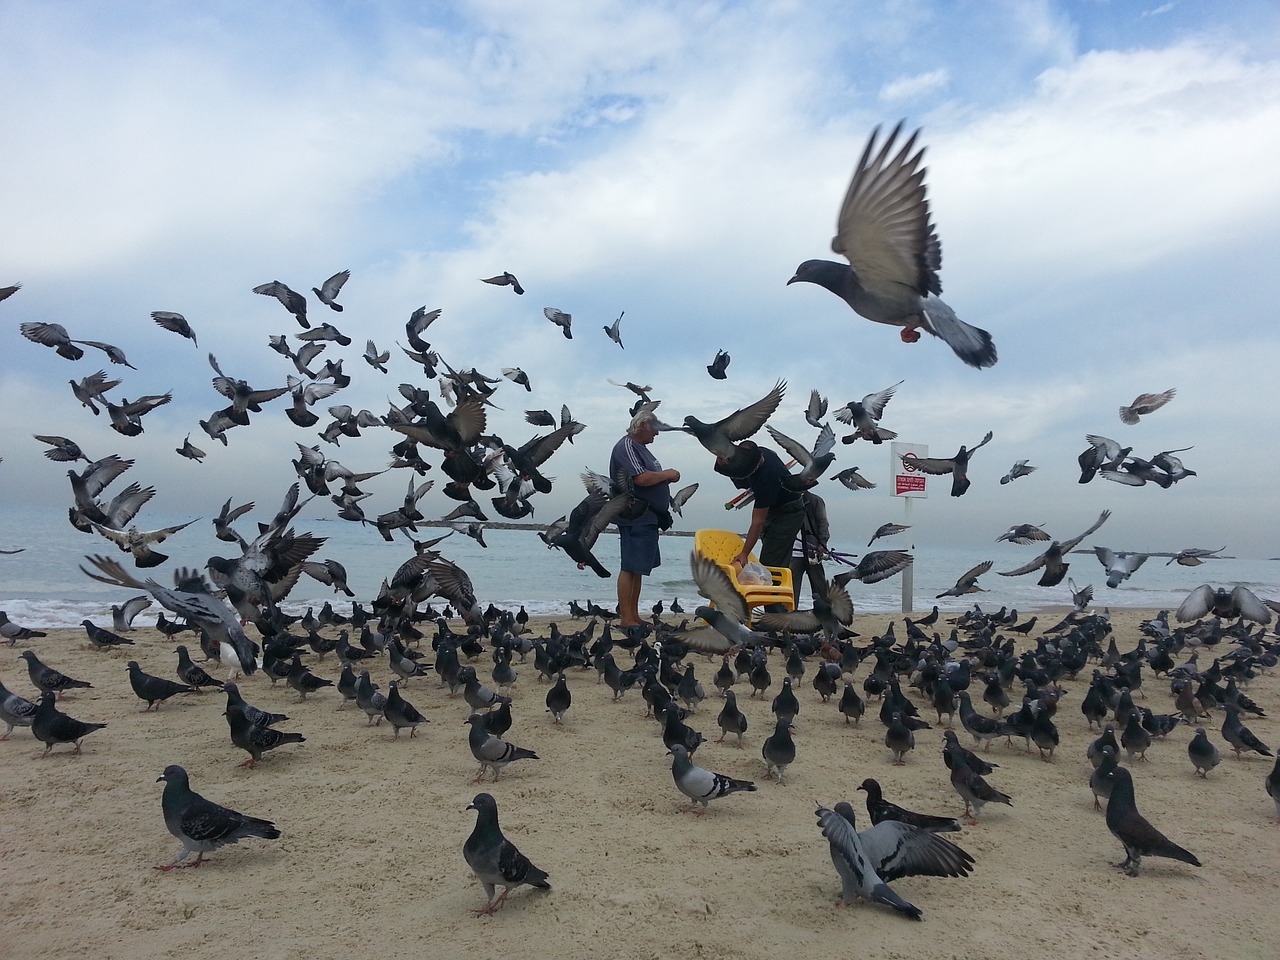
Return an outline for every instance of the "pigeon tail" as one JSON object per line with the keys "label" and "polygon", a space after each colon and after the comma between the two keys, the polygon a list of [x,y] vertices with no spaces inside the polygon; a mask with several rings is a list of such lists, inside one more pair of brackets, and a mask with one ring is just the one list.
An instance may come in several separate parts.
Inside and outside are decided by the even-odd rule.
{"label": "pigeon tail", "polygon": [[942,339],[950,346],[955,354],[967,364],[979,369],[993,366],[997,361],[997,352],[990,334],[986,331],[963,322],[945,302],[932,294],[924,299],[923,312],[926,320],[925,329]]}
{"label": "pigeon tail", "polygon": [[890,906],[910,919],[918,921],[922,920],[922,911],[918,908],[895,893],[887,884],[880,883],[870,889],[870,900]]}

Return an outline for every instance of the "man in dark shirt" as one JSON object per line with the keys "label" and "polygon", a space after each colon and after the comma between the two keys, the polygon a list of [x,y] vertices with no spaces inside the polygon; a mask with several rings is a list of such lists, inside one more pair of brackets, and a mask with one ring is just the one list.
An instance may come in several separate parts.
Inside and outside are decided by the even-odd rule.
{"label": "man in dark shirt", "polygon": [[638,609],[643,577],[660,564],[659,529],[671,526],[670,485],[680,480],[679,470],[664,469],[648,448],[658,433],[656,418],[651,411],[642,411],[633,417],[626,435],[615,444],[610,461],[610,477],[622,471],[632,478],[637,496],[649,505],[637,519],[620,518],[616,521],[620,538],[621,560],[617,583],[619,625],[624,629],[642,626]]}
{"label": "man in dark shirt", "polygon": [[759,560],[764,566],[789,567],[792,547],[804,519],[804,510],[800,491],[791,489],[784,483],[791,475],[777,454],[745,439],[730,458],[718,457],[714,469],[723,475],[730,477],[739,488],[751,489],[754,499],[750,528],[744,536],[744,547],[734,561],[739,566],[746,563],[756,544],[760,543]]}

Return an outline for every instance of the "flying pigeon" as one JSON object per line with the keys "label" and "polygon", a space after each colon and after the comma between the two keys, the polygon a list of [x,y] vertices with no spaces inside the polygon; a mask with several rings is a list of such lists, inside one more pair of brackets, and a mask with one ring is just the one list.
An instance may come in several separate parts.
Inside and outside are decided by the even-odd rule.
{"label": "flying pigeon", "polygon": [[941,246],[931,220],[921,164],[924,148],[914,151],[918,130],[911,135],[896,154],[891,153],[902,127],[900,122],[876,151],[879,128],[874,130],[858,163],[840,209],[831,250],[848,258],[849,265],[819,259],[802,262],[788,283],[811,282],[827,288],[868,320],[904,327],[901,337],[904,342],[917,342],[920,328],[944,340],[965,363],[978,369],[993,366],[998,358],[990,333],[962,322],[950,307],[940,299]]}
{"label": "flying pigeon", "polygon": [[313,287],[313,292],[322,303],[339,312],[343,311],[343,306],[335,302],[337,297],[350,276],[350,270],[343,270],[328,278],[319,288]]}
{"label": "flying pigeon", "polygon": [[[914,458],[909,461],[915,469],[930,475],[939,475],[952,474],[953,478],[951,497],[961,497],[968,489],[971,484],[967,473],[969,461],[973,453],[992,440],[993,433],[989,430],[982,440],[973,449],[962,445],[952,458]],[[900,459],[906,459],[907,455],[899,455]]]}
{"label": "flying pigeon", "polygon": [[1001,485],[1005,485],[1021,477],[1029,475],[1037,469],[1035,466],[1029,465],[1026,459],[1016,461],[1010,469],[1000,480]]}
{"label": "flying pigeon", "polygon": [[841,440],[848,445],[858,439],[864,439],[878,445],[885,441],[894,439],[898,436],[896,432],[878,427],[878,422],[882,416],[887,404],[903,381],[898,382],[890,387],[864,396],[861,401],[850,401],[835,411],[834,415],[838,421],[854,427],[854,432]]}
{"label": "flying pigeon", "polygon": [[546,318],[556,325],[561,328],[563,334],[566,339],[572,339],[571,325],[572,323],[572,315],[564,312],[552,307],[545,307],[543,311]]}
{"label": "flying pigeon", "polygon": [[1161,393],[1145,393],[1138,395],[1130,406],[1120,406],[1119,415],[1122,422],[1130,425],[1138,423],[1141,416],[1153,412],[1166,404],[1176,396],[1176,388],[1172,388]]}
{"label": "flying pigeon", "polygon": [[502,274],[487,278],[482,278],[482,282],[494,285],[503,286],[511,286],[515,294],[522,295],[526,292],[515,276],[509,272],[504,271]]}
{"label": "flying pigeon", "polygon": [[295,318],[304,329],[310,326],[306,316],[307,304],[305,298],[280,281],[273,281],[252,288],[253,293],[261,295],[275,297]]}
{"label": "flying pigeon", "polygon": [[610,325],[604,325],[603,328],[610,340],[618,344],[620,348],[626,349],[622,342],[620,331],[620,324],[625,312],[624,310],[615,321]]}
{"label": "flying pigeon", "polygon": [[718,350],[712,362],[706,368],[710,376],[715,379],[722,380],[727,378],[727,368],[731,359],[729,352],[722,350]]}
{"label": "flying pigeon", "polygon": [[153,311],[150,315],[157,325],[190,340],[198,347],[196,334],[182,314],[168,311]]}

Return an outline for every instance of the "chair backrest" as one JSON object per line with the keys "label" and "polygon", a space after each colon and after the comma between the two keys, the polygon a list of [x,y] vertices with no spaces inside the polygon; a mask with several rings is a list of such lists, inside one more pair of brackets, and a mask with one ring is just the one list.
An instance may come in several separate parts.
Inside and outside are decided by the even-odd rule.
{"label": "chair backrest", "polygon": [[718,564],[728,565],[741,550],[744,542],[741,536],[731,531],[712,529],[702,529],[695,532],[695,550]]}

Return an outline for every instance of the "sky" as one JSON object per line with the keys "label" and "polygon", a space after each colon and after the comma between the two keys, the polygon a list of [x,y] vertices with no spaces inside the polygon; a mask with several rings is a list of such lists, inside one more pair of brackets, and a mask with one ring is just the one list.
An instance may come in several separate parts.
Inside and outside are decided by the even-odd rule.
{"label": "sky", "polygon": [[[330,321],[355,341],[320,358],[341,358],[353,384],[328,402],[385,413],[399,383],[425,380],[396,345],[418,306],[444,311],[425,336],[454,369],[525,369],[533,392],[507,382],[495,393],[488,428],[516,445],[535,435],[522,411],[566,405],[588,428],[545,465],[556,489],[535,501],[534,521],[551,522],[583,496],[578,472],[604,469],[634,397],[609,381],[651,384],[664,421],[717,420],[787,380],[787,397],[770,424],[806,444],[815,438],[802,413],[813,388],[835,407],[903,380],[881,423],[940,457],[995,433],[971,463],[969,493],[952,499],[944,477],[911,510],[916,543],[976,545],[1023,521],[1071,538],[1109,507],[1114,518],[1092,541],[1131,551],[1220,546],[1246,558],[1276,556],[1279,332],[1270,288],[1280,273],[1280,8],[1271,2],[726,2],[63,3],[9,1],[0,6],[0,95],[6,105],[0,164],[0,285],[24,284],[0,309],[0,496],[6,504],[64,508],[71,500],[65,465],[46,461],[32,433],[69,436],[95,458],[115,452],[138,461],[126,477],[159,490],[142,514],[210,517],[227,497],[279,503],[301,441],[356,470],[380,470],[397,436],[376,427],[335,447],[287,421],[280,399],[217,444],[196,425],[221,405],[206,356],[256,387],[281,386],[292,365],[268,348],[268,335],[302,332],[279,303],[250,290],[277,278],[304,293],[341,268],[352,271],[336,314],[310,296],[312,322]],[[932,336],[910,345],[815,285],[786,283],[801,260],[826,257],[848,178],[870,134],[903,120],[927,148],[927,190],[942,250],[943,297],[963,319],[991,332],[1001,359],[987,371],[968,368]],[[905,508],[888,494],[889,447],[838,444],[831,474],[855,464],[880,487],[854,494],[828,478],[820,483],[838,539],[861,540]],[[1077,482],[1076,458],[1090,433],[1115,438],[1142,457],[1180,447],[1193,476],[1168,489]],[[679,526],[747,528],[721,506],[735,491],[692,437],[662,433],[652,450],[699,488]],[[101,368],[123,380],[116,397],[174,392],[136,438],[119,437],[73,399],[68,383]],[[19,336],[23,321],[61,322],[74,338],[115,343],[138,369],[110,365],[98,350],[73,363]],[[369,516],[396,507],[408,479],[399,470],[365,483]],[[1118,406],[1175,386],[1177,399],[1132,427],[1119,422]],[[197,332],[199,347],[151,323],[151,310],[180,311]],[[386,376],[360,359],[366,338],[393,353]],[[451,510],[439,469],[423,510],[434,517]],[[547,305],[574,315],[571,342],[542,316]],[[711,380],[705,368],[720,348],[732,354],[727,381]],[[526,295],[478,281],[506,270],[520,277]],[[1038,470],[1004,487],[997,480],[1020,458]],[[197,464],[175,454],[187,434],[209,457]],[[623,313],[621,349],[600,329]]]}

